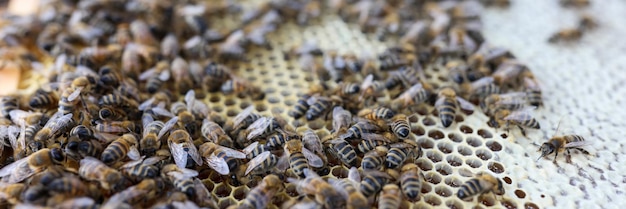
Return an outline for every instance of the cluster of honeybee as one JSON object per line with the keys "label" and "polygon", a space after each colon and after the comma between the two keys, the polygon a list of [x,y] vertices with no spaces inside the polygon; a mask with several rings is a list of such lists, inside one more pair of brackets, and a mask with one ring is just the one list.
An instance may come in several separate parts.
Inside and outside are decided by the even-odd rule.
{"label": "cluster of honeybee", "polygon": [[[93,1],[47,1],[35,17],[11,17],[11,24],[2,28],[0,46],[10,50],[2,52],[3,65],[8,61],[24,69],[32,69],[49,77],[49,81],[31,95],[4,96],[0,101],[0,148],[2,164],[0,171],[0,200],[12,206],[67,208],[217,208],[217,201],[202,181],[211,173],[218,173],[231,185],[255,185],[235,208],[264,208],[289,184],[294,184],[299,196],[281,206],[285,208],[367,208],[377,203],[379,208],[398,208],[401,200],[418,201],[422,185],[422,173],[414,161],[423,154],[412,134],[410,121],[418,120],[416,111],[425,106],[433,106],[445,129],[454,124],[458,109],[471,112],[478,103],[491,118],[490,123],[498,127],[512,124],[522,127],[538,128],[527,107],[541,105],[541,91],[533,74],[506,50],[490,46],[480,34],[479,5],[475,2],[401,1],[329,1],[327,5],[315,0],[265,2],[251,7],[240,6],[229,1],[209,2],[204,1],[97,0]],[[358,23],[364,32],[374,32],[379,40],[396,35],[402,43],[374,57],[340,54],[335,50],[323,50],[311,41],[285,51],[285,59],[295,57],[315,78],[310,91],[303,95],[288,114],[295,119],[257,113],[254,106],[249,106],[232,118],[225,118],[212,111],[204,99],[207,92],[219,92],[264,100],[264,91],[229,69],[228,64],[246,61],[246,51],[252,46],[272,48],[265,36],[279,27],[283,20],[293,19],[303,26],[311,19],[320,16],[323,8],[334,10],[347,21]],[[459,188],[457,197],[467,199],[486,192],[503,193],[502,182],[490,174],[482,173]],[[552,140],[541,147],[542,156],[552,153],[584,140],[580,137],[567,136]],[[423,72],[443,68],[450,73],[450,86],[440,86],[428,80]],[[298,125],[316,120],[332,123],[332,133],[326,136]],[[349,167],[348,178],[320,178],[334,165]],[[227,29],[215,27],[227,15],[235,15],[240,20],[234,28]],[[484,0],[485,5],[507,6],[507,0]]]}

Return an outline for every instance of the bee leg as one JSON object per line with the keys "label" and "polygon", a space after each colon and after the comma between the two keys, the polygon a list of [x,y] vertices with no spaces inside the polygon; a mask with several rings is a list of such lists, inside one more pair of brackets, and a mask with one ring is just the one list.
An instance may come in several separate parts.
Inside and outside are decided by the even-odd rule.
{"label": "bee leg", "polygon": [[555,156],[553,160],[553,161],[556,165],[556,159],[558,155],[558,148],[555,152]]}
{"label": "bee leg", "polygon": [[524,128],[518,125],[517,126],[520,130],[523,136],[526,137],[526,133]]}
{"label": "bee leg", "polygon": [[576,149],[583,153],[583,154],[590,155],[590,153],[584,149],[577,147],[572,148],[575,149]]}

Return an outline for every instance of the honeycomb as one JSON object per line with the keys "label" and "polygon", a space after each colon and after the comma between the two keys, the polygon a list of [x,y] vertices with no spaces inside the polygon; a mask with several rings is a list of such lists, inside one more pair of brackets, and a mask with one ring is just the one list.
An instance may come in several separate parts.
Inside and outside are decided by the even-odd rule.
{"label": "honeycomb", "polygon": [[[487,40],[497,45],[511,49],[518,59],[527,64],[541,81],[544,97],[544,106],[536,111],[536,117],[541,121],[542,131],[528,131],[528,136],[524,137],[514,128],[509,133],[486,126],[487,117],[480,110],[469,114],[458,112],[456,124],[444,129],[431,107],[418,111],[419,121],[411,121],[412,134],[424,151],[424,155],[416,162],[422,170],[425,179],[420,200],[414,203],[404,201],[401,208],[530,208],[590,208],[599,204],[610,202],[620,205],[626,204],[618,197],[623,195],[619,185],[626,183],[624,163],[617,153],[624,153],[624,145],[616,138],[625,134],[625,112],[617,108],[624,102],[622,97],[613,99],[612,95],[626,95],[626,90],[623,86],[626,76],[618,70],[626,66],[619,58],[620,47],[608,47],[612,44],[620,43],[618,37],[606,35],[617,28],[620,22],[606,18],[600,20],[604,27],[584,38],[579,46],[551,47],[544,42],[549,35],[546,25],[556,24],[548,21],[527,21],[525,17],[557,21],[554,15],[555,2],[517,1],[507,10],[487,9],[483,18]],[[315,39],[323,50],[335,49],[341,54],[351,52],[361,55],[365,52],[375,54],[382,52],[392,41],[380,42],[370,34],[363,34],[356,25],[344,22],[335,15],[326,14],[305,28],[288,22],[267,36],[274,49],[252,47],[246,54],[247,62],[227,63],[236,73],[262,88],[266,95],[264,100],[254,101],[247,97],[240,97],[218,93],[207,93],[205,100],[212,110],[226,117],[232,117],[248,106],[254,105],[256,111],[264,115],[280,114],[295,126],[312,128],[320,136],[329,135],[330,124],[320,119],[306,123],[295,122],[287,114],[300,96],[307,91],[313,79],[308,71],[303,70],[297,60],[283,60],[283,50],[305,40]],[[592,156],[572,155],[571,163],[567,163],[560,157],[558,166],[545,159],[536,162],[538,146],[553,134],[559,119],[566,114],[574,120],[577,131],[588,132],[589,139],[596,141],[592,147]],[[494,198],[490,195],[481,196],[477,201],[461,201],[456,196],[456,192],[462,183],[471,178],[466,171],[473,173],[487,170],[504,181],[505,194]],[[255,184],[234,186],[213,171],[209,171],[204,182],[207,187],[219,200],[218,204],[221,209],[243,200]],[[24,93],[34,92],[44,77],[26,70],[19,88]],[[278,208],[281,204],[298,195],[293,184],[285,183],[285,192],[277,194],[269,208]],[[617,16],[625,4],[616,0],[610,2],[622,7],[612,9],[594,4],[590,10],[607,12],[606,17]],[[346,178],[349,168],[335,164],[324,178]],[[445,83],[447,78],[444,67],[438,71],[426,70],[427,78]],[[587,59],[572,59],[578,53],[602,59],[591,61]],[[537,43],[542,43],[536,47],[526,47]],[[514,36],[510,34],[530,34],[522,36]],[[609,143],[616,143],[621,146],[610,146]],[[567,79],[554,79],[567,75]]]}

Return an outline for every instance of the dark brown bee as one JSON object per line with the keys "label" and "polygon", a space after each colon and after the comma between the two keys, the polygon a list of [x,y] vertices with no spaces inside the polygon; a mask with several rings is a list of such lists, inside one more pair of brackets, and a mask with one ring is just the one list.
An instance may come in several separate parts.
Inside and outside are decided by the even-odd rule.
{"label": "dark brown bee", "polygon": [[2,113],[2,117],[3,116],[8,119],[12,119],[10,117],[9,111],[10,112],[13,110],[18,109],[19,105],[18,100],[16,97],[10,96],[5,96],[0,99],[0,113]]}
{"label": "dark brown bee", "polygon": [[30,100],[29,102],[29,106],[34,109],[53,109],[57,107],[59,100],[59,98],[56,92],[48,92],[42,89],[38,89],[34,94]]}
{"label": "dark brown bee", "polygon": [[473,110],[473,105],[460,97],[456,95],[455,89],[450,88],[445,88],[440,91],[438,95],[438,99],[435,104],[435,108],[436,108],[440,118],[443,126],[447,128],[451,125],[454,120],[456,116],[457,104],[459,105],[461,109],[468,110]]}
{"label": "dark brown bee", "polygon": [[293,108],[288,114],[296,119],[300,119],[299,118],[305,115],[308,110],[310,106],[307,101],[310,96],[306,95],[303,95],[303,96],[299,98]]}
{"label": "dark brown bee", "polygon": [[538,151],[542,153],[538,160],[554,152],[555,156],[552,162],[556,162],[556,158],[560,150],[565,149],[569,155],[569,149],[575,149],[580,151],[585,154],[589,155],[589,152],[579,147],[591,144],[582,137],[583,136],[577,135],[566,135],[562,136],[553,136],[549,141],[542,144]]}
{"label": "dark brown bee", "polygon": [[485,193],[489,192],[493,192],[494,194],[503,195],[504,193],[503,184],[500,179],[486,173],[478,173],[476,177],[465,182],[461,187],[457,193],[457,197],[464,200],[468,200],[476,195]]}

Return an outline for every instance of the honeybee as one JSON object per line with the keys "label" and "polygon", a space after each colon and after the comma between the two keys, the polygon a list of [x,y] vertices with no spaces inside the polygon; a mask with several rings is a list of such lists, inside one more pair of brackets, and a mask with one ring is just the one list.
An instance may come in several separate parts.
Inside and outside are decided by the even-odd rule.
{"label": "honeybee", "polygon": [[270,151],[270,148],[265,144],[261,144],[257,141],[258,142],[254,142],[246,147],[241,151],[247,155],[245,156],[249,159],[252,159],[257,156],[266,151]]}
{"label": "honeybee", "polygon": [[272,155],[270,151],[265,151],[252,159],[249,161],[245,170],[245,175],[252,173],[253,175],[265,173],[267,171],[273,169],[273,167],[277,164],[279,159],[273,153]]}
{"label": "honeybee", "polygon": [[289,116],[291,116],[295,119],[298,119],[305,115],[310,106],[307,101],[310,96],[305,94],[298,99],[293,109],[288,112]]}
{"label": "honeybee", "polygon": [[166,92],[160,91],[156,93],[155,93],[151,98],[145,101],[138,106],[138,109],[144,111],[144,115],[146,112],[151,113],[162,116],[170,117],[170,118],[175,116],[166,109],[165,110],[165,106],[170,104],[170,97]]}
{"label": "honeybee", "polygon": [[164,158],[156,156],[144,159],[140,159],[128,162],[121,166],[120,169],[123,173],[137,181],[146,178],[154,178],[158,177],[160,173],[159,168],[154,165]]}
{"label": "honeybee", "polygon": [[337,95],[338,95],[343,98],[348,98],[359,93],[361,89],[359,85],[355,83],[343,82],[341,82],[336,88],[334,94]]}
{"label": "honeybee", "polygon": [[122,82],[124,80],[118,72],[119,70],[110,65],[106,65],[102,67],[98,71],[100,79],[98,85],[102,85],[114,87],[118,87]]}
{"label": "honeybee", "polygon": [[254,209],[252,208],[262,209],[266,207],[277,192],[281,191],[284,188],[282,180],[280,180],[278,176],[271,174],[266,176],[262,179],[260,183],[251,190],[249,192],[245,199],[240,204],[239,208],[245,208]]}
{"label": "honeybee", "polygon": [[182,50],[186,58],[195,59],[206,59],[209,55],[211,50],[207,40],[198,35],[195,35],[187,40],[182,46]]}
{"label": "honeybee", "polygon": [[376,107],[378,108],[370,109],[370,108],[362,110],[357,114],[360,118],[361,117],[374,121],[384,120],[388,120],[394,117],[395,113],[391,110],[385,107]]}
{"label": "honeybee", "polygon": [[[589,155],[591,153],[579,147],[591,144],[589,141],[585,141],[584,137],[577,135],[563,135],[561,136],[553,136],[546,142],[541,145],[538,151],[541,151],[541,156],[537,160],[537,161],[542,158],[554,152],[555,156],[553,160],[556,164],[556,158],[560,150],[566,150],[568,155],[570,154],[570,149],[575,149],[580,151],[585,154]],[[558,133],[558,127],[557,130]],[[559,125],[560,127],[560,122]]]}
{"label": "honeybee", "polygon": [[29,145],[33,151],[42,149],[45,144],[45,142],[56,136],[62,130],[66,129],[71,126],[75,122],[72,118],[72,113],[67,114],[62,116],[58,111],[45,125],[35,136],[33,142]]}
{"label": "honeybee", "polygon": [[501,85],[507,84],[507,83],[511,82],[520,75],[520,73],[526,69],[526,66],[515,60],[510,59],[504,61],[500,64],[492,75],[493,79],[494,80],[496,84]]}
{"label": "honeybee", "polygon": [[187,92],[194,87],[193,81],[191,77],[191,75],[189,71],[189,64],[183,58],[179,57],[177,57],[172,61],[171,66],[172,77],[173,77],[175,82],[176,88],[180,94],[186,93]]}
{"label": "honeybee", "polygon": [[139,72],[143,69],[145,69],[144,66],[153,66],[156,57],[159,53],[157,48],[153,47],[153,45],[144,45],[136,43],[130,43],[126,44],[122,54],[121,61],[121,68],[125,76],[133,77],[134,78],[138,76]]}
{"label": "honeybee", "polygon": [[383,131],[383,129],[379,126],[378,125],[366,120],[364,120],[356,123],[350,127],[347,131],[347,133],[340,135],[340,138],[346,140],[355,140],[362,139],[365,135],[367,139],[368,134],[369,135],[374,135],[378,132]]}
{"label": "honeybee", "polygon": [[139,80],[142,81],[147,80],[146,87],[148,93],[153,94],[161,88],[164,82],[169,81],[171,74],[169,68],[171,67],[167,61],[159,61],[154,67],[147,70],[143,72],[139,75]]}
{"label": "honeybee", "polygon": [[114,169],[109,167],[95,158],[91,157],[86,157],[80,161],[80,165],[78,173],[83,178],[89,181],[99,182],[102,187],[107,190],[114,192],[120,191],[127,187],[127,181],[120,172]]}
{"label": "honeybee", "polygon": [[550,36],[548,40],[549,43],[565,42],[569,42],[573,41],[578,40],[582,37],[583,33],[583,29],[582,31],[581,28],[565,28],[567,29],[562,29]]}
{"label": "honeybee", "polygon": [[501,89],[497,84],[493,83],[495,79],[491,76],[487,76],[479,79],[468,84],[466,83],[461,85],[462,88],[464,93],[468,93],[469,95],[469,99],[477,98],[479,101],[486,97],[487,96],[493,94],[499,94],[501,91]]}
{"label": "honeybee", "polygon": [[116,162],[123,159],[127,155],[130,159],[135,160],[139,160],[140,154],[137,147],[138,143],[136,137],[131,134],[125,134],[108,145],[103,151],[101,157],[101,161],[107,165],[111,165]]}
{"label": "honeybee", "polygon": [[416,201],[418,197],[421,192],[423,176],[420,171],[416,164],[412,163],[407,163],[402,167],[401,171],[400,182],[403,193],[408,200],[412,201]]}
{"label": "honeybee", "polygon": [[[75,89],[68,88],[62,91],[60,99],[58,103],[58,111],[65,115],[73,113],[75,110],[75,106],[78,104],[79,100],[75,100],[75,98],[80,95],[80,92],[73,90]],[[69,98],[74,98],[74,99],[70,100]]]}
{"label": "honeybee", "polygon": [[255,138],[260,137],[266,136],[275,132],[281,129],[281,124],[279,124],[278,119],[273,117],[261,117],[253,123],[246,129],[247,135],[247,140],[251,140]]}
{"label": "honeybee", "polygon": [[333,119],[332,123],[333,131],[336,135],[345,133],[348,129],[350,126],[352,122],[352,115],[351,113],[340,106],[335,106],[333,109],[332,115]]}
{"label": "honeybee", "polygon": [[389,151],[386,156],[385,163],[386,167],[393,169],[398,168],[403,165],[406,160],[412,159],[414,160],[422,155],[422,151],[420,146],[413,140],[404,140],[403,142],[395,143],[390,145]]}
{"label": "honeybee", "polygon": [[[81,157],[88,157],[86,156],[96,157],[101,156],[101,154],[103,150],[102,144],[100,142],[93,140],[85,140],[87,141],[82,141],[78,142],[77,148],[78,152]],[[69,145],[68,143],[68,149],[69,147],[70,143]]]}
{"label": "honeybee", "polygon": [[117,94],[108,94],[103,96],[98,100],[98,104],[102,106],[122,107],[125,108],[137,108],[138,104],[133,100],[127,98],[121,95]]}
{"label": "honeybee", "polygon": [[543,105],[542,94],[541,88],[540,88],[539,84],[533,74],[528,70],[527,70],[523,72],[522,71],[521,76],[523,80],[523,85],[525,89],[526,95],[527,93],[526,98],[531,105],[535,106],[539,106]]}
{"label": "honeybee", "polygon": [[244,30],[236,30],[229,35],[223,43],[219,46],[218,51],[219,57],[223,59],[244,59],[244,52],[243,43],[245,39],[245,35],[243,31]]}
{"label": "honeybee", "polygon": [[234,77],[230,69],[223,65],[215,62],[210,62],[204,69],[205,76],[203,79],[202,84],[207,85],[207,89],[211,92],[219,91],[223,83],[229,80]]}
{"label": "honeybee", "polygon": [[333,99],[327,97],[315,96],[311,96],[307,101],[310,107],[309,108],[306,112],[305,115],[306,119],[310,121],[315,119],[321,116],[327,112],[332,106],[334,102]]}
{"label": "honeybee", "polygon": [[196,121],[194,116],[190,110],[189,112],[188,106],[181,102],[176,102],[171,105],[171,109],[170,112],[177,116],[179,118],[178,121],[179,126],[184,127],[191,135],[195,135],[196,129]]}
{"label": "honeybee", "polygon": [[370,73],[364,80],[360,86],[361,94],[359,98],[359,101],[363,101],[372,98],[383,96],[383,92],[386,88],[386,86],[382,82],[374,80],[374,76]]}
{"label": "honeybee", "polygon": [[153,35],[150,30],[150,28],[147,23],[143,20],[139,19],[136,19],[130,23],[129,28],[131,33],[133,37],[133,41],[139,44],[150,46],[154,46],[158,45],[159,42],[157,40]]}
{"label": "honeybee", "polygon": [[497,112],[501,110],[508,110],[513,111],[518,110],[524,108],[526,103],[527,93],[523,92],[510,92],[512,93],[498,94],[492,94],[484,98],[484,102],[480,103],[484,112],[488,115],[493,115]]}
{"label": "honeybee", "polygon": [[32,154],[25,158],[16,161],[0,169],[0,177],[2,177],[4,182],[11,183],[18,183],[31,176],[44,170],[49,166],[55,165],[60,165],[65,162],[66,156],[61,149],[57,148],[47,149],[49,148],[44,148]]}
{"label": "honeybee", "polygon": [[363,134],[361,139],[358,144],[357,147],[362,153],[366,153],[371,150],[375,149],[378,146],[385,146],[390,143],[398,141],[397,140],[391,132],[384,132],[386,133],[378,134]]}
{"label": "honeybee", "polygon": [[174,164],[168,164],[163,167],[161,171],[163,177],[168,180],[172,184],[173,184],[176,189],[177,190],[186,194],[190,198],[194,198],[197,194],[194,181],[192,178],[196,177],[198,175],[197,171],[178,166]]}
{"label": "honeybee", "polygon": [[494,127],[498,127],[503,124],[505,124],[505,129],[508,131],[510,124],[516,125],[521,131],[522,135],[526,136],[525,127],[530,128],[536,129],[540,129],[539,123],[532,115],[532,111],[535,107],[526,107],[528,108],[521,109],[514,111],[504,109],[499,111],[495,113],[494,117],[489,121]]}
{"label": "honeybee", "polygon": [[57,107],[59,100],[57,93],[53,91],[49,92],[46,91],[42,89],[38,89],[31,98],[29,102],[29,106],[34,109],[53,109]]}
{"label": "honeybee", "polygon": [[131,121],[114,121],[104,122],[96,121],[96,125],[94,130],[97,132],[110,133],[127,133],[132,132],[139,133],[140,131],[140,127],[136,126],[135,122]]}
{"label": "honeybee", "polygon": [[195,145],[194,145],[190,135],[184,130],[176,130],[169,134],[171,135],[168,138],[168,144],[173,158],[177,166],[181,168],[181,169],[186,167],[188,163],[188,156],[199,166],[203,163],[200,155]]}
{"label": "honeybee", "polygon": [[333,139],[325,142],[330,145],[331,150],[330,148],[331,153],[335,156],[344,164],[348,166],[357,166],[357,155],[355,150],[353,146],[345,140],[344,140],[340,138],[336,138],[338,139]]}
{"label": "honeybee", "polygon": [[388,151],[389,151],[387,147],[383,146],[378,146],[372,150],[364,154],[363,158],[361,162],[361,168],[364,169],[373,170],[377,170],[381,168],[385,161],[385,157]]}
{"label": "honeybee", "polygon": [[383,186],[392,180],[397,179],[397,172],[394,170],[387,170],[387,172],[383,172],[376,170],[368,170],[363,173],[362,179],[360,183],[360,187],[359,191],[366,197],[370,197],[376,194],[382,190]]}
{"label": "honeybee", "polygon": [[440,90],[438,94],[438,98],[435,104],[435,108],[436,108],[440,118],[443,126],[447,128],[451,125],[455,118],[456,114],[457,105],[464,110],[471,111],[475,110],[472,104],[460,97],[456,95],[456,93],[454,89],[447,87]]}
{"label": "honeybee", "polygon": [[18,98],[13,96],[5,96],[0,99],[0,112],[4,118],[11,119],[9,113],[14,110],[18,109],[19,105]]}
{"label": "honeybee", "polygon": [[348,178],[338,179],[328,179],[329,183],[343,196],[347,204],[347,208],[353,209],[360,208],[365,208],[369,207],[369,203],[366,197],[359,191],[357,185],[361,182],[360,176],[356,167],[351,167],[348,174]]}
{"label": "honeybee", "polygon": [[141,206],[146,204],[153,200],[157,197],[162,193],[166,186],[165,182],[162,179],[157,178],[153,179],[145,179],[140,182],[136,185],[129,187],[124,190],[117,193],[111,196],[102,207],[105,208],[119,208],[125,206],[126,204],[130,205]]}
{"label": "honeybee", "polygon": [[[420,78],[417,76],[419,72],[416,68],[410,67],[401,67],[397,70],[396,70],[389,72],[389,75],[385,81],[385,87],[388,89],[392,89],[400,85],[401,85],[406,88],[407,87],[412,86],[420,82]],[[423,83],[422,86],[423,84],[425,88],[426,87]]]}
{"label": "honeybee", "polygon": [[262,117],[261,115],[251,112],[254,110],[254,106],[250,106],[246,108],[241,112],[234,117],[233,120],[227,122],[225,126],[225,130],[230,130],[231,135],[238,135],[239,131],[245,129],[246,129],[253,123]]}
{"label": "honeybee", "polygon": [[104,107],[99,110],[99,117],[104,121],[114,121],[121,120],[125,118],[125,112],[124,112],[120,109],[108,107]]}
{"label": "honeybee", "polygon": [[328,208],[342,208],[346,206],[346,203],[341,194],[333,187],[329,183],[325,181],[314,172],[309,169],[304,169],[304,173],[305,177],[303,180],[299,180],[291,178],[288,179],[288,181],[296,185],[296,189],[299,194],[314,195],[316,202],[322,204]]}
{"label": "honeybee", "polygon": [[402,139],[406,139],[408,138],[410,133],[411,133],[411,129],[409,121],[408,116],[407,116],[403,114],[397,114],[392,118],[390,123],[389,125],[391,129],[391,130],[397,138]]}
{"label": "honeybee", "polygon": [[232,139],[226,133],[219,124],[216,123],[208,119],[204,119],[203,122],[201,129],[202,136],[207,140],[222,146],[229,147],[234,147],[234,143]]}
{"label": "honeybee", "polygon": [[508,58],[512,58],[512,56],[508,50],[503,48],[490,46],[490,44],[485,42],[480,47],[474,54],[470,55],[467,63],[471,69],[478,69],[483,66],[489,63],[495,63],[504,59]]}
{"label": "honeybee", "polygon": [[71,175],[65,175],[65,176],[53,180],[45,186],[46,188],[55,193],[68,195],[75,196],[79,196],[86,195],[89,191],[87,185],[79,178],[75,176]]}
{"label": "honeybee", "polygon": [[175,34],[171,33],[167,35],[166,35],[161,42],[161,55],[166,58],[170,59],[174,59],[178,54],[180,50],[180,46],[178,42],[178,40]]}
{"label": "honeybee", "polygon": [[339,55],[337,51],[333,50],[324,53],[323,58],[323,67],[327,72],[330,76],[332,80],[339,83],[343,78],[343,71],[345,68],[345,64],[346,66],[345,60]]}
{"label": "honeybee", "polygon": [[504,190],[501,180],[491,175],[484,172],[480,172],[475,177],[465,182],[457,192],[457,197],[463,200],[468,200],[472,198],[476,195],[491,192],[498,195],[503,195],[505,191]]}
{"label": "honeybee", "polygon": [[310,169],[309,165],[318,168],[323,166],[324,162],[320,157],[316,155],[308,149],[304,148],[301,141],[296,139],[297,140],[291,140],[287,141],[284,147],[285,155],[288,159],[289,163],[289,166],[298,177],[304,177],[303,169]]}
{"label": "honeybee", "polygon": [[311,151],[318,156],[322,158],[323,162],[327,162],[327,158],[320,138],[319,137],[313,130],[309,129],[305,130],[302,137],[302,141],[304,148],[305,148]]}
{"label": "honeybee", "polygon": [[381,195],[380,194],[378,208],[383,209],[395,209],[400,208],[401,200],[402,202],[402,197],[400,189],[397,184],[388,184],[383,187]]}
{"label": "honeybee", "polygon": [[154,121],[151,116],[148,115],[142,118],[143,127],[143,138],[139,141],[140,149],[141,153],[147,156],[152,156],[161,146],[161,138],[172,128],[173,128],[178,121],[178,117],[174,117],[169,120],[165,123],[158,121]]}
{"label": "honeybee", "polygon": [[238,166],[238,159],[245,159],[247,155],[242,152],[210,142],[207,142],[199,146],[199,151],[200,155],[204,157],[207,163],[207,165],[217,172],[222,175],[227,175]]}
{"label": "honeybee", "polygon": [[421,83],[417,83],[408,89],[403,92],[397,97],[391,101],[391,109],[396,110],[400,110],[414,105],[418,105],[428,100],[430,96],[430,91],[426,88]]}
{"label": "honeybee", "polygon": [[258,87],[253,85],[249,82],[248,81],[238,77],[233,77],[225,82],[224,82],[220,88],[223,93],[226,94],[230,94],[232,93],[240,95],[244,95],[248,96],[254,100],[259,100],[264,98],[265,97],[265,93]]}

